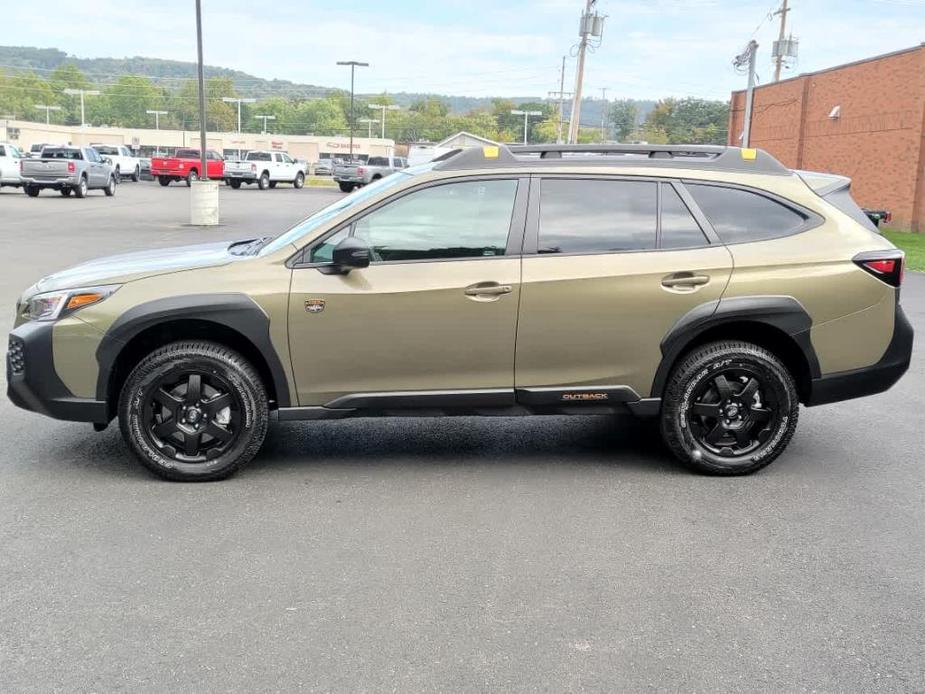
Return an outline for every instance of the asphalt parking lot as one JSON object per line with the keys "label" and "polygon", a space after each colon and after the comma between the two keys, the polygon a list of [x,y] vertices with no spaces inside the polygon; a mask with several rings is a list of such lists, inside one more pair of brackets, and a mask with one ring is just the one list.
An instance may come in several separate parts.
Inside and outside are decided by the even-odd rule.
{"label": "asphalt parking lot", "polygon": [[[56,422],[17,409],[0,398],[0,691],[583,691],[925,691],[925,354],[925,275],[907,273],[903,302],[919,336],[911,372],[886,395],[804,411],[789,451],[770,467],[748,478],[720,479],[693,475],[677,467],[647,429],[632,420],[546,418],[354,420],[273,425],[263,453],[236,478],[217,484],[183,485],[156,481],[130,457],[115,426],[98,435],[87,425]],[[133,249],[276,233],[342,194],[328,189],[221,190],[223,227],[207,231],[187,227],[187,188],[125,183],[111,200],[96,192],[83,201],[44,192],[37,200],[6,188],[0,196],[0,326],[9,327],[18,293],[41,275],[92,257]]]}

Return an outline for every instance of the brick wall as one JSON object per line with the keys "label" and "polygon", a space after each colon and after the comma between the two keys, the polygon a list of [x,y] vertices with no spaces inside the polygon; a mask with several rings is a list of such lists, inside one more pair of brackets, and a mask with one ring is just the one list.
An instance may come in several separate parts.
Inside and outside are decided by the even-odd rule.
{"label": "brick wall", "polygon": [[[767,150],[789,167],[836,173],[852,177],[852,195],[862,206],[891,209],[895,226],[925,232],[925,48],[925,44],[916,48],[755,88],[751,145]],[[732,93],[729,135],[729,144],[738,144],[744,121],[745,91]],[[835,106],[840,106],[840,117],[831,119],[829,115]]]}

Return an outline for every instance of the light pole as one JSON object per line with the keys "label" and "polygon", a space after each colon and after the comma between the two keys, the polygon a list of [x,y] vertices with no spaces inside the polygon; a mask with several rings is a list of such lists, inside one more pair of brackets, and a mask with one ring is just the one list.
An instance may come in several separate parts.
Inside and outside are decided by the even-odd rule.
{"label": "light pole", "polygon": [[377,119],[361,118],[357,120],[360,123],[364,123],[368,125],[368,139],[371,139],[372,124],[381,122]]}
{"label": "light pole", "polygon": [[528,120],[530,116],[542,116],[544,112],[540,111],[530,111],[516,110],[512,110],[509,112],[513,115],[524,115],[524,145],[528,144]]}
{"label": "light pole", "polygon": [[159,131],[159,115],[167,115],[168,113],[167,111],[151,110],[146,110],[147,114],[155,116],[155,129]]}
{"label": "light pole", "polygon": [[748,76],[748,83],[746,95],[746,100],[743,131],[741,139],[741,147],[746,148],[750,147],[750,139],[754,92],[755,80],[756,57],[759,45],[755,40],[751,40],[744,51],[734,59],[733,63],[738,71],[747,66]]}
{"label": "light pole", "polygon": [[395,111],[400,110],[400,106],[393,104],[389,105],[385,104],[368,104],[368,108],[373,109],[381,109],[382,112],[381,117],[381,138],[385,139],[385,127],[386,111]]}
{"label": "light pole", "polygon": [[85,96],[95,96],[101,93],[97,90],[89,90],[68,88],[63,90],[63,93],[67,95],[80,95],[81,121],[81,127],[86,127],[85,110]]}
{"label": "light pole", "polygon": [[263,119],[263,127],[262,134],[267,134],[267,121],[276,119],[275,115],[265,115],[259,114],[254,117],[257,119]]}
{"label": "light pole", "polygon": [[237,132],[241,133],[241,103],[255,103],[257,99],[251,98],[240,98],[222,97],[222,101],[228,103],[237,103]]}
{"label": "light pole", "polygon": [[355,68],[359,66],[369,66],[369,63],[351,60],[352,61],[337,61],[337,65],[344,66],[350,66],[351,70],[350,106],[350,135],[349,154],[351,161],[353,158],[353,142],[355,125],[354,102],[355,95],[354,91],[355,79]]}
{"label": "light pole", "polygon": [[53,106],[41,104],[37,104],[33,106],[40,110],[45,110],[46,116],[46,125],[50,124],[50,111],[58,111],[62,108],[58,106]]}

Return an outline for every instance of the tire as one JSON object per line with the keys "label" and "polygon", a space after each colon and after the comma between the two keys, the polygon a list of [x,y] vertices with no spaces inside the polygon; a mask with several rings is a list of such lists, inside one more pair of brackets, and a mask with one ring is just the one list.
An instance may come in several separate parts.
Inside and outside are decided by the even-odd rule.
{"label": "tire", "polygon": [[40,190],[37,186],[25,185],[23,189],[27,196],[32,197],[38,197]]}
{"label": "tire", "polygon": [[737,475],[748,474],[766,466],[778,457],[788,445],[796,429],[799,413],[799,400],[793,377],[778,358],[763,348],[747,342],[723,341],[704,345],[691,352],[674,368],[665,390],[661,418],[661,432],[667,447],[685,464],[701,472],[717,475]]}
{"label": "tire", "polygon": [[199,180],[199,175],[197,169],[191,169],[186,178],[186,183],[187,187],[191,187],[191,184]]}
{"label": "tire", "polygon": [[237,190],[241,188],[241,181],[239,180],[228,180],[227,182],[230,187]]}
{"label": "tire", "polygon": [[162,187],[166,187],[170,185],[171,180],[169,177],[165,176],[158,176],[157,178],[158,182]]}
{"label": "tire", "polygon": [[121,173],[120,168],[118,165],[115,169],[114,174],[114,178],[117,184],[122,182],[121,181]]}
{"label": "tire", "polygon": [[297,174],[293,182],[293,186],[295,189],[299,189],[303,188],[305,181],[305,177],[304,173],[300,171]]}
{"label": "tire", "polygon": [[80,198],[86,198],[88,191],[88,183],[86,177],[81,177],[81,178],[78,184],[74,189],[74,193],[75,197]]}
{"label": "tire", "polygon": [[267,395],[257,371],[238,353],[221,345],[205,341],[180,341],[157,349],[142,360],[129,375],[121,391],[118,408],[120,428],[127,444],[145,467],[162,478],[179,481],[208,481],[226,478],[250,461],[258,452],[266,435],[269,417]]}
{"label": "tire", "polygon": [[115,195],[116,189],[116,182],[114,177],[110,177],[109,181],[107,185],[104,189],[104,192],[107,197],[111,197]]}
{"label": "tire", "polygon": [[268,172],[263,172],[258,179],[258,188],[261,190],[266,190],[270,185],[269,175]]}
{"label": "tire", "polygon": [[346,193],[350,193],[354,190],[355,184],[346,182],[339,182],[338,184],[341,191]]}
{"label": "tire", "polygon": [[64,197],[68,197],[71,195],[72,191],[70,188],[63,188],[58,192]]}
{"label": "tire", "polygon": [[140,166],[138,165],[137,164],[132,175],[131,176],[131,181],[136,183],[139,182],[140,178]]}
{"label": "tire", "polygon": [[271,189],[275,189],[277,186],[277,182],[275,181],[270,181],[269,184],[269,188]]}

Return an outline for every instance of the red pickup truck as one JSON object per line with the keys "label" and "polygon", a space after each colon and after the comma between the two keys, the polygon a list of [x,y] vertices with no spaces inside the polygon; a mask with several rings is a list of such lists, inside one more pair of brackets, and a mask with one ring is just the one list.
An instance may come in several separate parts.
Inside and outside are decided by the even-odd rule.
{"label": "red pickup truck", "polygon": [[[178,148],[172,157],[155,157],[151,159],[151,175],[157,179],[161,186],[166,186],[175,181],[185,180],[188,186],[202,176],[201,168],[200,149]],[[214,150],[206,150],[206,178],[220,180],[224,177],[224,161],[222,156]]]}

